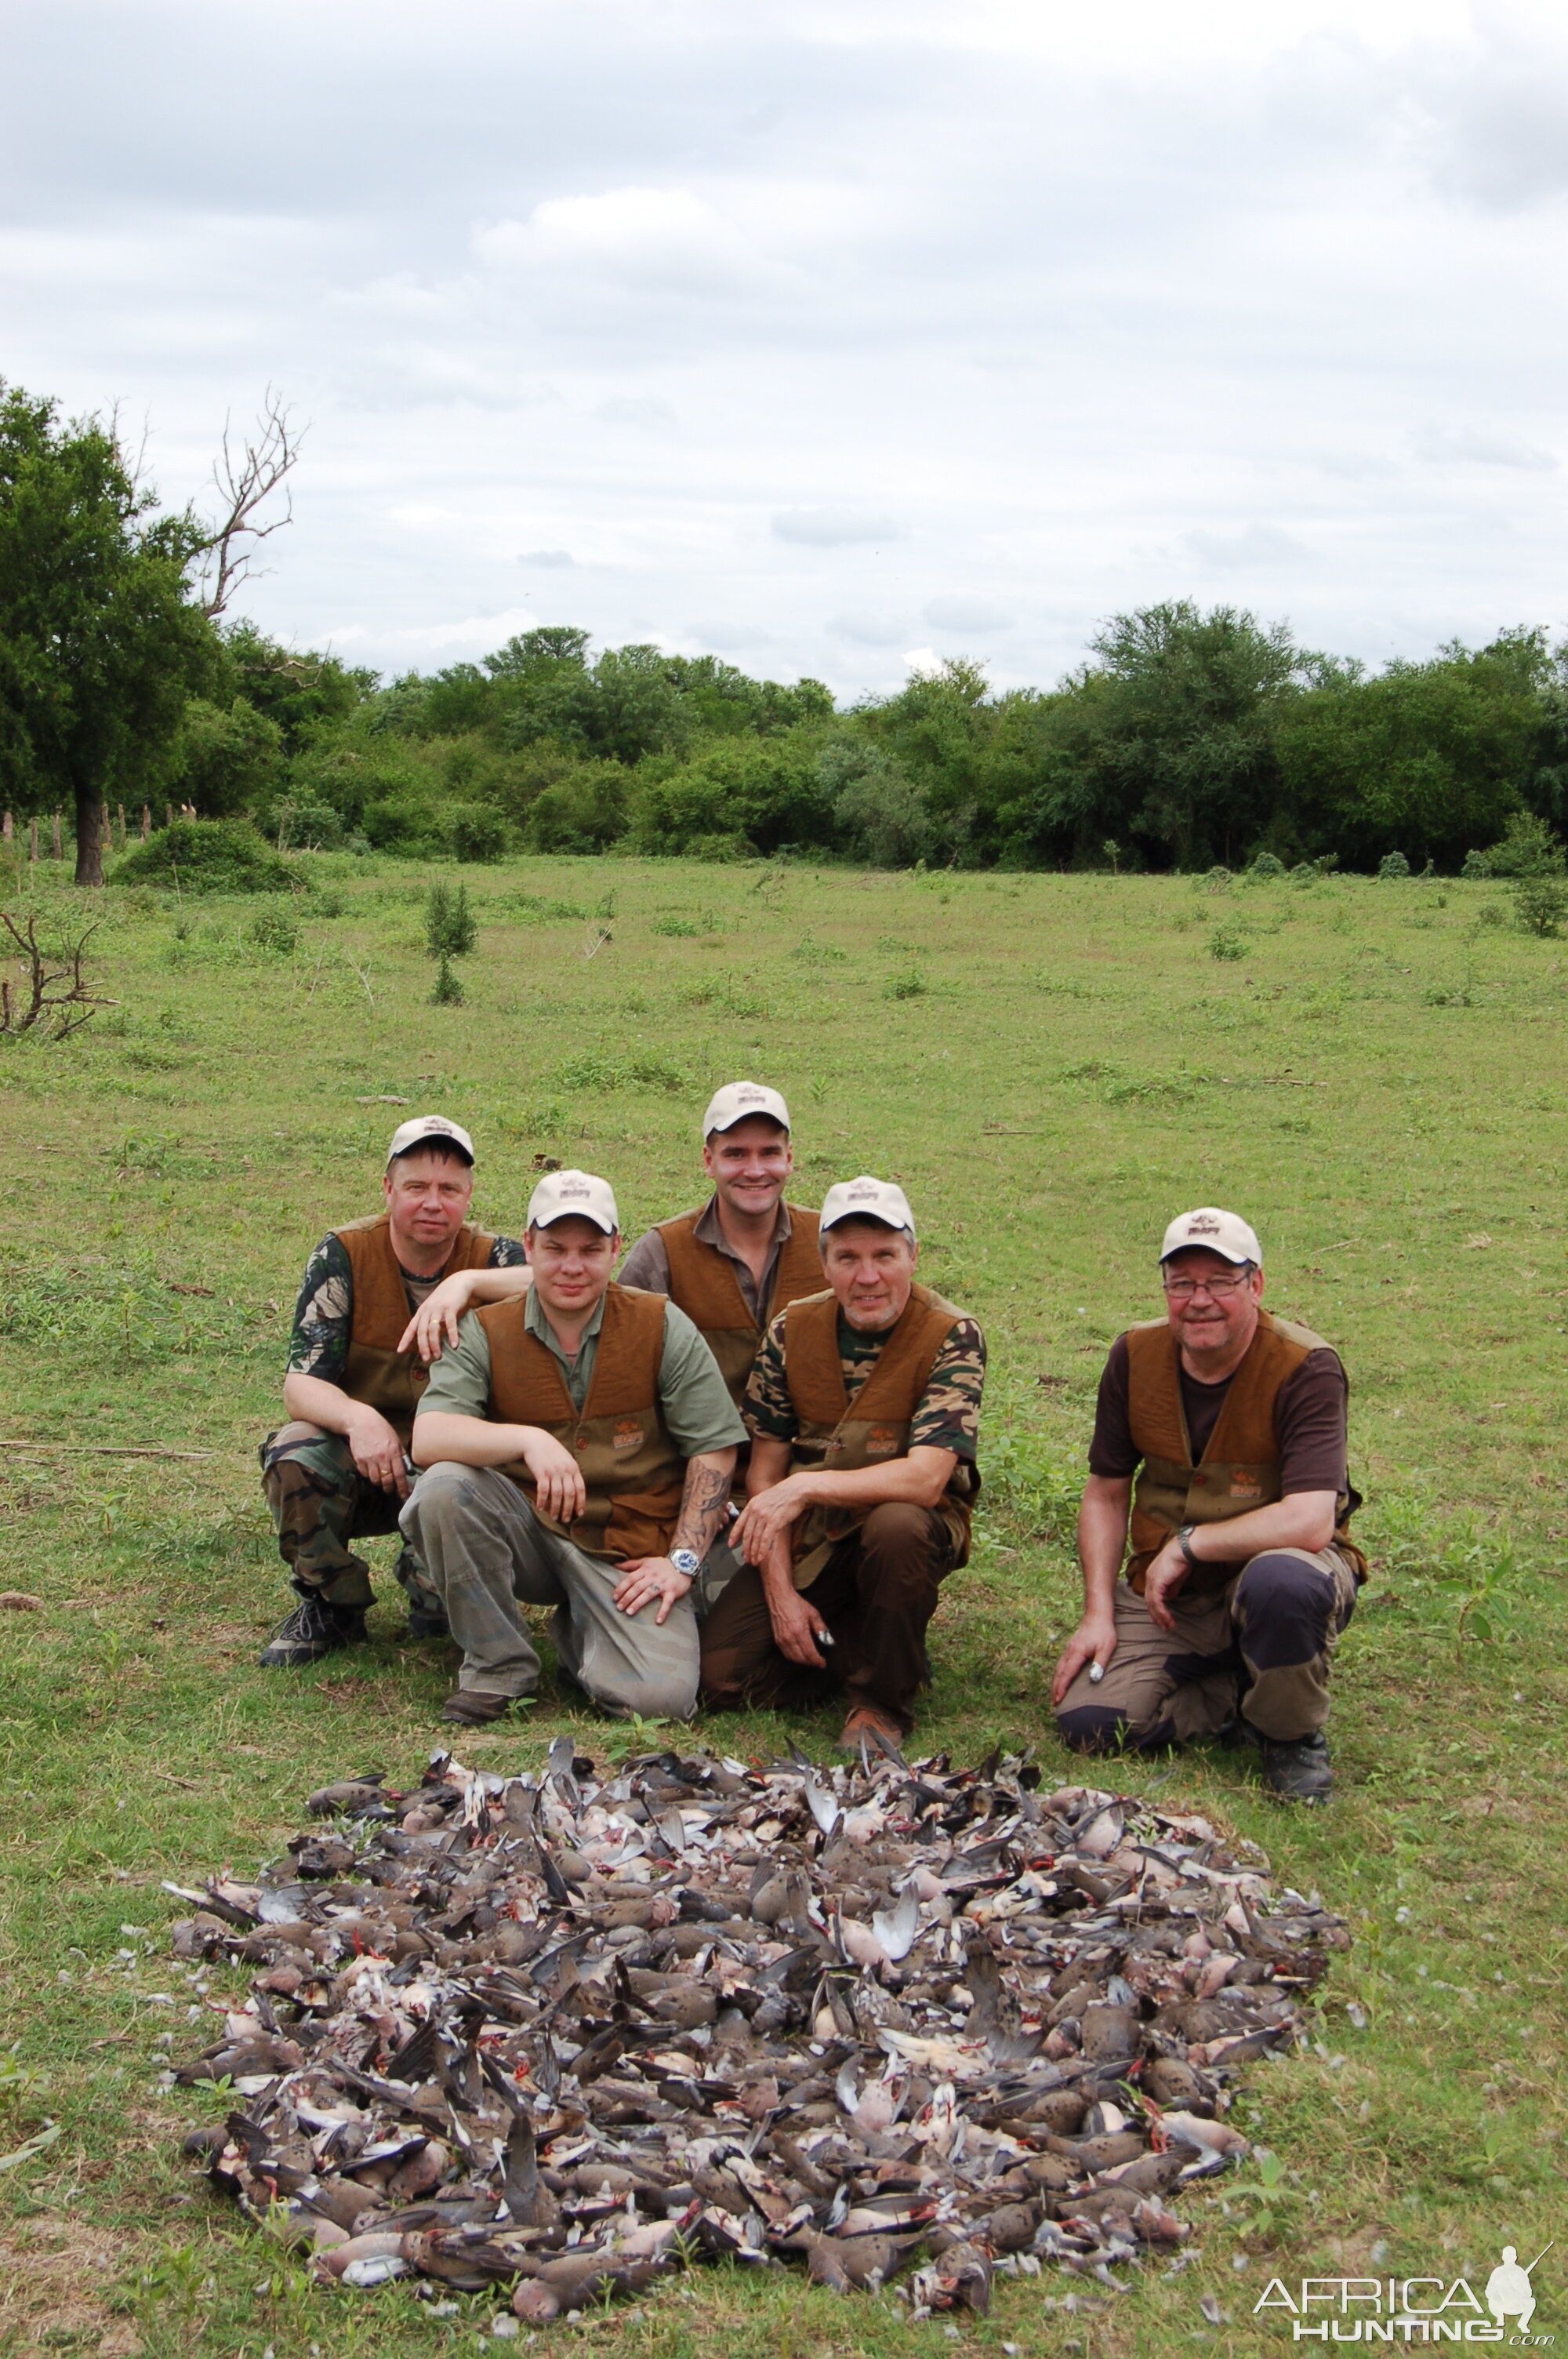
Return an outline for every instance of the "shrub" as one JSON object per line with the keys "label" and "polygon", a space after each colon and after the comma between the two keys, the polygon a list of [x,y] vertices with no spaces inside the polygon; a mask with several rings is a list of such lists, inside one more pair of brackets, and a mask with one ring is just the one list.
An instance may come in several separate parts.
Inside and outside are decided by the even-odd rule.
{"label": "shrub", "polygon": [[912,966],[903,972],[888,977],[882,986],[882,995],[894,1000],[903,1000],[927,994],[929,988],[928,977],[919,966]]}
{"label": "shrub", "polygon": [[1399,851],[1391,851],[1384,855],[1379,863],[1377,874],[1379,880],[1387,881],[1404,879],[1411,875],[1411,864],[1405,854]]}
{"label": "shrub", "polygon": [[292,956],[297,949],[299,930],[297,918],[291,903],[275,902],[262,909],[251,919],[247,929],[251,941],[258,948],[283,956]]}
{"label": "shrub", "polygon": [[303,798],[286,797],[272,808],[271,821],[280,853],[292,848],[313,850],[335,850],[344,845],[345,832],[341,814],[330,804]]}
{"label": "shrub", "polygon": [[430,1004],[438,1006],[456,1006],[463,1004],[465,995],[460,979],[450,964],[449,955],[443,951],[440,955],[437,978],[430,998]]}
{"label": "shrub", "polygon": [[1484,852],[1472,850],[1467,853],[1460,873],[1463,877],[1476,880],[1489,880],[1494,873],[1489,856]]}
{"label": "shrub", "polygon": [[1494,877],[1518,879],[1539,875],[1561,875],[1564,869],[1564,850],[1549,825],[1530,811],[1518,811],[1509,820],[1503,838],[1487,852],[1487,873]]}
{"label": "shrub", "polygon": [[452,851],[459,861],[473,863],[493,862],[501,858],[505,849],[506,834],[505,823],[500,812],[488,805],[469,803],[452,806],[446,815],[446,830]]}
{"label": "shrub", "polygon": [[112,880],[116,885],[152,884],[174,886],[189,893],[259,893],[297,889],[306,884],[302,875],[279,857],[247,821],[232,820],[215,821],[181,820],[171,823],[124,855],[115,865]]}
{"label": "shrub", "polygon": [[428,954],[445,963],[449,959],[468,954],[473,949],[477,935],[477,923],[469,903],[466,886],[460,884],[454,888],[440,881],[431,886],[426,904],[426,931]]}
{"label": "shrub", "polygon": [[622,765],[609,760],[581,765],[539,793],[529,807],[523,835],[526,849],[543,853],[591,853],[602,852],[620,838],[626,825],[629,777]]}
{"label": "shrub", "polygon": [[1520,875],[1514,884],[1513,897],[1518,921],[1523,929],[1543,939],[1559,935],[1564,917],[1568,915],[1568,878],[1560,874],[1540,873]]}
{"label": "shrub", "polygon": [[1235,926],[1227,922],[1217,926],[1209,939],[1208,947],[1211,957],[1217,961],[1226,962],[1238,961],[1247,954],[1248,943]]}
{"label": "shrub", "polygon": [[1284,878],[1288,873],[1286,865],[1274,853],[1264,851],[1256,854],[1246,874],[1254,880],[1261,882],[1275,881]]}

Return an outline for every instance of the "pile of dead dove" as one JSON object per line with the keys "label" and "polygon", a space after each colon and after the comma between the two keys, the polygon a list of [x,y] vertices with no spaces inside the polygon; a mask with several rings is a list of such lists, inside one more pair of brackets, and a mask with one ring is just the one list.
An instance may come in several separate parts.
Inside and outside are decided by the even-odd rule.
{"label": "pile of dead dove", "polygon": [[177,1955],[253,1962],[253,1994],[178,2082],[230,2080],[243,2104],[185,2144],[254,2222],[309,2247],[322,2280],[362,2289],[408,2276],[436,2292],[511,2286],[517,2318],[537,2324],[708,2258],[768,2268],[795,2262],[837,2290],[897,2284],[914,2312],[988,2308],[993,2275],[1057,2264],[1115,2287],[1111,2266],[1183,2243],[1182,2190],[1248,2150],[1225,2117],[1238,2068],[1303,2036],[1302,2001],[1348,1934],[1315,1900],[1271,1889],[1262,1854],[1226,1847],[1206,1821],[1082,1786],[1041,1794],[1037,1769],[996,1755],[971,1772],[891,1756],[827,1770],[659,1752],[601,1771],[559,1739],[541,1777],[481,1774],[438,1754],[409,1794],[370,1776],[310,1796],[317,1822],[257,1884],[214,1878],[174,1933]]}

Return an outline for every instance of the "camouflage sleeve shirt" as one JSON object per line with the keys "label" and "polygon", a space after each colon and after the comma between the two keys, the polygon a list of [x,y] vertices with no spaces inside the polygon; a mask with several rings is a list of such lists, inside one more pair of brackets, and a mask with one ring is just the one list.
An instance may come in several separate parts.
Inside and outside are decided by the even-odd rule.
{"label": "camouflage sleeve shirt", "polygon": [[[297,1304],[287,1365],[288,1373],[306,1374],[341,1386],[346,1371],[352,1317],[352,1272],[347,1251],[337,1233],[328,1233],[310,1256]],[[527,1265],[524,1245],[504,1235],[496,1235],[487,1264],[491,1267],[514,1267]],[[438,1278],[420,1277],[402,1271],[411,1316],[438,1283]]]}
{"label": "camouflage sleeve shirt", "polygon": [[[945,1448],[970,1465],[976,1461],[987,1349],[979,1322],[965,1316],[954,1326],[941,1346],[911,1422],[908,1446]],[[743,1404],[743,1415],[752,1436],[793,1442],[799,1430],[785,1375],[783,1313],[769,1327],[753,1366]],[[845,1390],[851,1404],[881,1352],[884,1338],[853,1330],[840,1313],[838,1332]]]}

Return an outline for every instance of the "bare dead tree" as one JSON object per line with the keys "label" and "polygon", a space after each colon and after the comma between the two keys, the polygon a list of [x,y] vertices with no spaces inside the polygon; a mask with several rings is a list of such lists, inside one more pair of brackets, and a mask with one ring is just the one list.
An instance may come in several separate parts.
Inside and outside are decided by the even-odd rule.
{"label": "bare dead tree", "polygon": [[87,1023],[98,1008],[118,1004],[92,991],[82,973],[82,962],[96,925],[89,926],[75,940],[67,939],[58,954],[48,951],[38,942],[38,917],[30,912],[20,923],[8,913],[0,912],[0,921],[9,937],[26,976],[18,990],[8,979],[0,978],[0,1036],[16,1037],[41,1026],[47,1038],[62,1039]]}
{"label": "bare dead tree", "polygon": [[[199,576],[203,610],[211,620],[222,614],[240,584],[249,577],[256,545],[292,521],[292,500],[285,481],[297,462],[307,429],[295,427],[287,402],[269,385],[253,433],[236,443],[226,419],[221,457],[214,462],[213,480],[221,506],[194,551],[202,561]],[[284,511],[266,521],[258,521],[260,510],[284,486]]]}

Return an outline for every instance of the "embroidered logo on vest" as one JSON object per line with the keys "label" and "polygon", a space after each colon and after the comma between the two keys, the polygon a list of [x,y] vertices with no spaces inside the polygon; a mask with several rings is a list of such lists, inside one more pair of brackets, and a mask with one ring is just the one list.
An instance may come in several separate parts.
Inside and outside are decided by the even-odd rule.
{"label": "embroidered logo on vest", "polygon": [[1263,1486],[1260,1476],[1247,1470],[1238,1470],[1233,1473],[1228,1493],[1232,1499],[1260,1502],[1263,1499]]}
{"label": "embroidered logo on vest", "polygon": [[879,1425],[870,1428],[866,1440],[866,1452],[871,1457],[894,1455],[899,1453],[902,1438],[900,1428]]}
{"label": "embroidered logo on vest", "polygon": [[633,1419],[622,1419],[616,1423],[612,1438],[612,1446],[616,1451],[640,1448],[645,1440],[644,1430],[641,1423]]}

